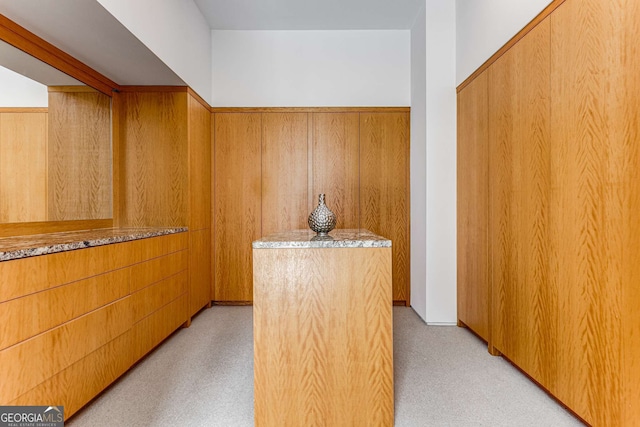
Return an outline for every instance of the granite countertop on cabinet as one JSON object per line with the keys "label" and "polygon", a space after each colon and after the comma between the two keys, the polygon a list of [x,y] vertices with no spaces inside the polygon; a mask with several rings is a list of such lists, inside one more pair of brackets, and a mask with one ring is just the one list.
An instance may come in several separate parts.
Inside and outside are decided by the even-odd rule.
{"label": "granite countertop on cabinet", "polygon": [[301,248],[364,248],[391,247],[392,243],[390,240],[375,234],[365,229],[334,229],[326,236],[321,236],[309,229],[303,229],[271,234],[253,242],[251,246],[255,249]]}
{"label": "granite countertop on cabinet", "polygon": [[0,238],[0,261],[5,261],[79,249],[130,241],[183,232],[187,231],[187,227],[166,228],[150,227],[148,228],[116,228],[100,229],[20,236]]}

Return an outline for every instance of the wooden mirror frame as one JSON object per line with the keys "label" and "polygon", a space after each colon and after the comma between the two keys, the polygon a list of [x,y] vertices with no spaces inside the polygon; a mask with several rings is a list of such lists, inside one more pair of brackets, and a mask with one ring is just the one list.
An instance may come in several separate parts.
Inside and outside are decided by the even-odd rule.
{"label": "wooden mirror frame", "polygon": [[[103,75],[4,16],[0,13],[0,39],[22,51],[34,57],[110,97],[120,90],[120,86]],[[0,224],[0,238],[2,237],[60,232],[113,227],[114,223],[113,217],[117,209],[116,198],[118,169],[117,119],[117,115],[112,111],[112,188],[113,199],[112,219],[87,220],[56,221],[13,223]],[[113,101],[112,108],[117,104]]]}

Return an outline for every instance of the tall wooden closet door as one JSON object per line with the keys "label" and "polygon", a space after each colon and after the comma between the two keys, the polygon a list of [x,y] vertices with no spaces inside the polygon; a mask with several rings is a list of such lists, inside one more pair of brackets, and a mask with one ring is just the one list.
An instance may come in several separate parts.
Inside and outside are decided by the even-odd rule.
{"label": "tall wooden closet door", "polygon": [[409,113],[360,113],[360,203],[361,227],[392,240],[393,301],[406,304],[409,300],[409,195]]}
{"label": "tall wooden closet door", "polygon": [[308,113],[262,113],[262,236],[277,232],[307,228],[308,204]]}
{"label": "tall wooden closet door", "polygon": [[336,228],[360,228],[359,204],[359,113],[312,113],[313,129],[311,156],[311,191],[309,205],[310,212],[318,204],[318,193],[325,193],[327,206],[336,214],[337,218]]}
{"label": "tall wooden closet door", "polygon": [[215,113],[214,118],[214,271],[214,301],[252,302],[253,279],[252,274],[252,255],[251,242],[261,238],[261,115],[253,113]]}
{"label": "tall wooden closet door", "polygon": [[189,250],[190,266],[189,273],[190,277],[189,286],[189,316],[193,315],[203,307],[211,303],[212,295],[211,265],[212,261],[211,250],[211,112],[189,94],[188,99],[189,189],[190,208],[189,231]]}
{"label": "tall wooden closet door", "polygon": [[483,72],[458,94],[457,104],[458,108],[457,163],[457,299],[458,319],[485,340],[489,342],[489,309],[488,228],[488,117],[487,72]]}
{"label": "tall wooden closet door", "polygon": [[549,245],[550,133],[550,22],[546,19],[525,36],[488,69],[490,165],[490,239],[492,274],[492,301],[491,336],[493,346],[551,391],[555,390],[557,349],[557,283],[551,275],[549,264],[551,253]]}
{"label": "tall wooden closet door", "polygon": [[640,309],[640,265],[638,253],[640,235],[639,196],[639,133],[640,90],[638,41],[640,36],[640,4],[636,1],[568,0],[552,16],[552,155],[553,241],[556,251],[559,311],[559,339],[563,344],[559,357],[558,397],[593,426],[637,425],[640,418]]}

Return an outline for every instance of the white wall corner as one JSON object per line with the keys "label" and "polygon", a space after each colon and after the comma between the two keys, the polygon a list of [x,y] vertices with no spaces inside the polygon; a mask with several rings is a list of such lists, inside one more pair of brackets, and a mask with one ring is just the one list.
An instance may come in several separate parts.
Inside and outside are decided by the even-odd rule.
{"label": "white wall corner", "polygon": [[426,320],[428,324],[455,324],[457,319],[457,291],[456,214],[457,210],[456,165],[456,4],[448,0],[426,0],[426,168],[427,172],[426,267]]}
{"label": "white wall corner", "polygon": [[427,119],[426,54],[426,25],[425,4],[423,4],[411,29],[411,87],[410,176],[411,200],[410,214],[411,220],[410,274],[411,280],[411,306],[422,319],[426,321],[427,317],[426,291],[427,285],[427,185],[427,141],[426,137]]}

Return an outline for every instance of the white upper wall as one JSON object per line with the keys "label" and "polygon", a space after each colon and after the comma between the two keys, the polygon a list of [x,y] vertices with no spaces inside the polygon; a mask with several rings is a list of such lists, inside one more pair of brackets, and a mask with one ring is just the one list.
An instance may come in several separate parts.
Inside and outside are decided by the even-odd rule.
{"label": "white upper wall", "polygon": [[193,0],[96,0],[152,51],[183,80],[207,102],[211,103],[212,84],[211,79],[211,44],[210,27]]}
{"label": "white upper wall", "polygon": [[524,1],[502,0],[456,0],[456,44],[457,59],[456,84],[461,83],[525,26],[547,6],[552,2],[548,0],[532,0]]}
{"label": "white upper wall", "polygon": [[246,106],[409,106],[411,101],[410,64],[410,30],[272,31],[237,31],[213,30],[212,34],[213,64],[212,78],[213,82],[213,106]]}
{"label": "white upper wall", "polygon": [[1,66],[0,67],[0,107],[48,107],[48,91],[47,86],[41,84]]}

